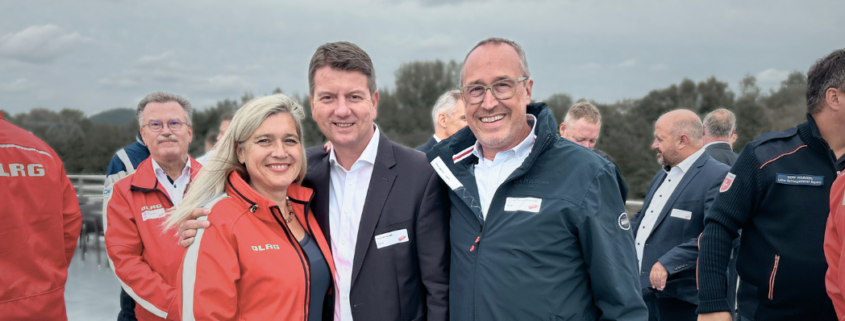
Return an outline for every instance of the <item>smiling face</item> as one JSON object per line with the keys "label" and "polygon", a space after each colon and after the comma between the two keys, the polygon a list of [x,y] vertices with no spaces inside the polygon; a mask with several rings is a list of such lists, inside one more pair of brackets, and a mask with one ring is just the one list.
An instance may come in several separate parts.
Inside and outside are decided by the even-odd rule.
{"label": "smiling face", "polygon": [[567,127],[566,123],[562,123],[560,127],[561,136],[579,145],[592,149],[595,147],[600,132],[601,124],[599,123],[592,123],[586,118],[579,118]]}
{"label": "smiling face", "polygon": [[374,130],[373,122],[377,114],[378,93],[370,94],[367,84],[367,78],[363,73],[355,71],[343,71],[327,67],[322,67],[315,72],[313,94],[310,98],[311,104],[312,116],[323,134],[327,137],[334,147],[363,152],[372,137]]}
{"label": "smiling face", "polygon": [[[496,153],[513,148],[527,136],[531,129],[526,122],[526,107],[530,102],[533,80],[529,79],[518,83],[515,87],[516,91],[513,97],[503,100],[497,100],[489,90],[484,93],[484,100],[478,104],[466,104],[467,123],[470,128],[482,146],[485,158],[492,158]],[[470,53],[465,62],[462,87],[469,84],[491,85],[495,81],[510,78],[518,78],[523,76],[519,56],[514,48],[506,44],[488,44],[478,47]],[[464,97],[465,102],[469,97]]]}
{"label": "smiling face", "polygon": [[[192,127],[187,125],[185,111],[180,104],[174,101],[166,102],[150,102],[144,108],[142,116],[142,122],[141,135],[150,152],[151,156],[157,163],[166,163],[179,160],[184,161],[187,157],[188,147],[192,140]],[[150,130],[149,122],[159,122],[163,125],[161,130],[157,131]],[[172,122],[182,122],[181,128],[175,130],[170,129],[168,124]]]}
{"label": "smiling face", "polygon": [[283,195],[287,188],[291,184],[298,178],[302,164],[302,148],[300,139],[297,134],[294,120],[289,113],[277,113],[266,118],[251,136],[244,142],[237,147],[237,153],[238,161],[245,164],[250,180],[250,186],[260,194],[275,201],[274,195]]}

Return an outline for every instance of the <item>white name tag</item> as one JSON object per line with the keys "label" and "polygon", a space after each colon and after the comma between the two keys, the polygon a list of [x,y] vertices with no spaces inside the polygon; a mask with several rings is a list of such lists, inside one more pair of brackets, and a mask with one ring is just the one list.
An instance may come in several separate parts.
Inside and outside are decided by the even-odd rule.
{"label": "white name tag", "polygon": [[165,215],[165,209],[161,208],[153,210],[151,210],[142,212],[142,217],[144,222],[145,221],[151,219],[155,219],[164,217]]}
{"label": "white name tag", "polygon": [[676,209],[672,209],[671,213],[671,217],[682,218],[680,219],[690,220],[691,218],[692,213],[689,211],[682,210]]}
{"label": "white name tag", "polygon": [[439,156],[431,161],[431,165],[445,183],[453,190],[463,186],[459,180],[455,177]]}
{"label": "white name tag", "polygon": [[538,213],[541,207],[542,199],[538,198],[533,198],[529,197],[523,198],[516,198],[510,197],[507,198],[504,210],[507,211],[524,211],[529,212]]}
{"label": "white name tag", "polygon": [[408,242],[409,238],[406,229],[398,230],[382,234],[376,236],[375,239],[378,250],[379,249],[390,246],[395,244]]}

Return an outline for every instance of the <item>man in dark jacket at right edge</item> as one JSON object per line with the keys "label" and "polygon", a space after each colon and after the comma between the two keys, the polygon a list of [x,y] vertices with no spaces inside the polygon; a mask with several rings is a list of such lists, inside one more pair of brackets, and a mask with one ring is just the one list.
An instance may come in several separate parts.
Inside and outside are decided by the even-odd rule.
{"label": "man in dark jacket at right edge", "polygon": [[739,320],[789,320],[836,320],[835,311],[825,289],[825,275],[827,267],[823,250],[823,241],[829,209],[829,192],[838,172],[845,167],[845,69],[845,50],[837,50],[814,64],[808,72],[807,103],[808,121],[788,130],[766,134],[747,144],[723,182],[719,195],[705,219],[705,228],[700,238],[699,267],[699,320],[730,320],[725,274],[731,250],[731,241],[742,231],[737,267],[740,278],[738,297]]}
{"label": "man in dark jacket at right edge", "polygon": [[590,151],[558,136],[556,122],[545,103],[530,104],[532,83],[522,47],[509,39],[491,38],[480,42],[467,56],[462,73],[462,98],[466,103],[467,127],[435,146],[427,155],[435,170],[451,189],[451,265],[449,291],[450,320],[597,320],[646,321],[647,310],[641,296],[633,237],[618,184],[621,177],[613,164]]}

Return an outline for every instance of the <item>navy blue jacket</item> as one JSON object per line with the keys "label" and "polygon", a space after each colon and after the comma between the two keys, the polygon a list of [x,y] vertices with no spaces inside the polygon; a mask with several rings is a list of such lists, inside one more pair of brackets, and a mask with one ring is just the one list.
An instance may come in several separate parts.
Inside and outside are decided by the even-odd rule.
{"label": "navy blue jacket", "polygon": [[836,320],[835,311],[825,289],[825,275],[827,267],[823,250],[823,241],[829,210],[829,192],[836,175],[835,158],[827,143],[823,140],[812,117],[808,116],[808,121],[788,130],[766,134],[746,145],[721,187],[720,194],[705,217],[705,228],[700,240],[699,282],[700,288],[698,313],[729,311],[725,273],[728,263],[732,240],[738,236],[737,230],[742,229],[740,249],[737,258],[737,268],[740,278],[738,301],[740,314],[758,320]]}
{"label": "navy blue jacket", "polygon": [[416,147],[415,149],[424,153],[426,153],[439,142],[433,137],[432,137],[424,144]]}
{"label": "navy blue jacket", "polygon": [[[536,140],[533,148],[521,166],[516,169],[497,190],[490,204],[486,219],[482,219],[474,168],[479,159],[470,152],[477,140],[468,127],[435,146],[427,155],[434,168],[450,188],[451,212],[450,224],[451,264],[449,294],[450,320],[647,320],[647,310],[640,294],[633,236],[619,189],[620,176],[615,166],[591,151],[558,136],[556,123],[551,112],[544,103],[527,105],[527,112],[537,117],[535,128]],[[507,204],[514,205],[521,199],[531,206],[505,208]]]}
{"label": "navy blue jacket", "polygon": [[[652,266],[659,261],[669,273],[665,289],[655,293],[659,296],[670,296],[694,304],[698,304],[698,293],[695,276],[695,264],[698,257],[697,239],[704,227],[704,217],[717,195],[720,186],[729,169],[727,165],[717,161],[704,152],[689,168],[671,195],[654,195],[667,176],[667,172],[662,170],[655,176],[650,185],[641,211],[632,219],[635,238],[640,231],[640,225],[647,209],[655,197],[669,197],[659,215],[651,232],[645,242],[641,267],[640,280],[643,291],[652,291],[649,278]],[[673,211],[680,214],[683,210],[691,213],[690,219],[673,215]]]}

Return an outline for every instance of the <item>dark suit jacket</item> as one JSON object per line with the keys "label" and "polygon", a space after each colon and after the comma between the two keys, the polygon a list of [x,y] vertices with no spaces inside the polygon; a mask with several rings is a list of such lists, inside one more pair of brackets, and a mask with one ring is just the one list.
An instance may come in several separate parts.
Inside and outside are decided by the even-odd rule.
{"label": "dark suit jacket", "polygon": [[426,143],[415,148],[415,149],[424,153],[426,153],[434,146],[438,143],[436,139],[432,136]]}
{"label": "dark suit jacket", "polygon": [[[704,152],[693,164],[685,174],[667,201],[659,215],[644,247],[641,267],[640,280],[644,293],[652,291],[649,276],[653,265],[659,260],[669,274],[664,291],[657,292],[657,296],[669,296],[698,305],[698,292],[696,288],[695,270],[698,254],[697,239],[704,227],[704,215],[719,193],[719,188],[730,167],[715,160]],[[632,221],[635,237],[641,229],[640,225],[656,191],[668,174],[662,169],[651,182],[642,208]],[[671,216],[674,209],[692,212],[690,220]]]}
{"label": "dark suit jacket", "polygon": [[736,160],[739,155],[733,151],[728,143],[723,143],[719,142],[706,147],[706,153],[710,155],[713,158],[729,166],[732,166]]}
{"label": "dark suit jacket", "polygon": [[[448,235],[448,191],[430,165],[423,154],[392,142],[381,134],[372,175],[360,223],[353,264],[350,297],[353,319],[358,320],[448,320],[449,243]],[[302,185],[314,189],[313,207],[316,219],[327,240],[331,242],[331,227],[329,223],[330,163],[328,154],[322,146],[307,149],[308,172]],[[409,241],[377,249],[374,238],[378,235],[403,229],[407,230]],[[324,313],[325,320],[333,319],[333,299]]]}

